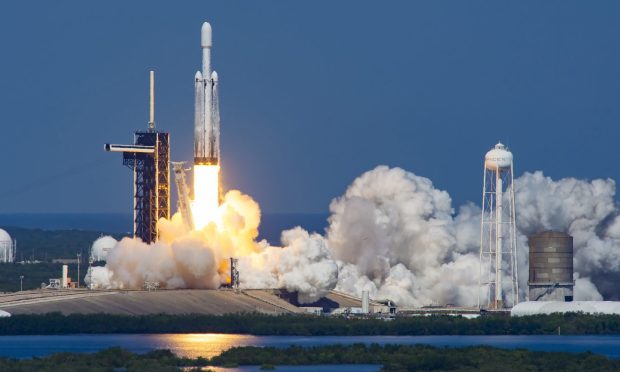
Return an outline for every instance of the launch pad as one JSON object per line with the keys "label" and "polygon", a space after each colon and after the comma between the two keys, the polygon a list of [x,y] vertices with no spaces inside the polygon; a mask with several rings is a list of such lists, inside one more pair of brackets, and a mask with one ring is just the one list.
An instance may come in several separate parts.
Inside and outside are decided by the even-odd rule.
{"label": "launch pad", "polygon": [[[215,315],[244,313],[285,314],[308,314],[308,308],[289,302],[279,294],[281,290],[269,289],[243,290],[225,289],[209,289],[143,290],[100,290],[74,289],[72,290],[38,290],[19,292],[11,294],[0,294],[0,308],[12,314],[44,314],[52,312],[59,312],[63,314],[112,314],[135,315],[160,314],[211,314]],[[361,307],[361,300],[332,290],[321,300],[335,310]]]}

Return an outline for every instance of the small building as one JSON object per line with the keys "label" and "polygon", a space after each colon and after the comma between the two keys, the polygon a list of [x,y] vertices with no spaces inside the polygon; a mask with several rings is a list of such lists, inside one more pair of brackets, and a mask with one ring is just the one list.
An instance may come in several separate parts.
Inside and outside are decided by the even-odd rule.
{"label": "small building", "polygon": [[305,307],[300,307],[306,314],[319,315],[323,315],[323,309],[322,307],[318,307],[309,306]]}
{"label": "small building", "polygon": [[52,263],[58,263],[67,265],[70,264],[78,264],[79,262],[77,258],[54,258],[53,260],[52,258]]}
{"label": "small building", "polygon": [[46,288],[56,289],[60,289],[75,288],[77,283],[72,281],[70,277],[68,277],[68,267],[66,264],[62,266],[62,274],[61,278],[49,278],[49,284]]}

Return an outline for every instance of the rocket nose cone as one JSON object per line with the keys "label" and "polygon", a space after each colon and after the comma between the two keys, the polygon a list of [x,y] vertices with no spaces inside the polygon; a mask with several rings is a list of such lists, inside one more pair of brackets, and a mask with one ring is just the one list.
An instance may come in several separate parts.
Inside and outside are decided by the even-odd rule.
{"label": "rocket nose cone", "polygon": [[218,81],[218,75],[216,71],[213,71],[211,75],[211,79],[216,82]]}
{"label": "rocket nose cone", "polygon": [[201,45],[203,48],[212,46],[212,30],[211,26],[208,22],[204,22],[202,26],[201,33]]}
{"label": "rocket nose cone", "polygon": [[197,71],[195,75],[195,80],[202,80],[202,76],[201,71]]}

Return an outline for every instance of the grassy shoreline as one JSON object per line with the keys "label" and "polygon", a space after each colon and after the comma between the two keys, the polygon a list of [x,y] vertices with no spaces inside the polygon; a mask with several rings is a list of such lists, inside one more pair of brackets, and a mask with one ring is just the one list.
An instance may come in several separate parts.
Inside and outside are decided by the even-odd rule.
{"label": "grassy shoreline", "polygon": [[620,316],[573,314],[560,314],[513,318],[504,316],[486,316],[473,319],[449,316],[409,317],[386,321],[378,319],[351,319],[335,317],[325,317],[290,315],[274,316],[254,313],[250,314],[206,315],[202,314],[172,315],[165,314],[138,316],[99,314],[83,314],[61,315],[59,312],[39,315],[16,315],[6,318],[0,318],[0,335],[118,334],[197,333],[217,333],[267,335],[316,336],[399,335],[544,335],[557,334],[559,326],[563,335],[620,335]]}

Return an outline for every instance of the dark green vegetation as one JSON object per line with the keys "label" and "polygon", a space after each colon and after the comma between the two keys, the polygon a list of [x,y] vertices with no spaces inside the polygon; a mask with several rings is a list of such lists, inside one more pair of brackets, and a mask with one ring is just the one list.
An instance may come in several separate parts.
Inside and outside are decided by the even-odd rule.
{"label": "dark green vegetation", "polygon": [[98,231],[70,230],[53,230],[31,229],[12,227],[3,227],[11,236],[12,238],[17,240],[17,248],[16,261],[35,260],[50,262],[54,258],[76,258],[76,253],[80,252],[85,259],[90,252],[90,248],[93,242],[102,235],[111,235],[120,240],[121,235],[117,234],[109,234]]}
{"label": "dark green vegetation", "polygon": [[7,371],[109,371],[122,370],[126,369],[130,371],[179,371],[178,367],[191,364],[196,365],[206,365],[206,359],[200,358],[193,360],[178,358],[168,350],[160,350],[142,354],[135,354],[119,348],[110,348],[91,354],[69,353],[57,353],[48,357],[19,360],[7,358],[0,358],[0,371]]}
{"label": "dark green vegetation", "polygon": [[233,348],[211,359],[212,365],[302,365],[325,364],[374,364],[383,365],[382,371],[495,371],[500,370],[505,371],[615,371],[620,370],[620,361],[589,353],[574,354],[555,352],[535,352],[522,349],[507,350],[488,347],[448,348],[439,348],[423,345],[388,345],[382,346],[375,344],[368,346],[361,344],[347,346],[337,345],[306,348],[292,346],[286,349],[251,347],[243,347]]}
{"label": "dark green vegetation", "polygon": [[[62,264],[56,263],[43,262],[34,264],[8,263],[0,263],[0,292],[14,292],[20,290],[20,276],[24,276],[23,281],[23,289],[26,290],[40,288],[42,283],[48,284],[50,278],[60,278],[62,273]],[[69,275],[72,279],[77,281],[77,265],[71,263],[68,269]],[[82,264],[80,275],[83,277],[79,280],[83,285],[83,278],[87,269],[86,265]]]}
{"label": "dark green vegetation", "polygon": [[506,350],[487,347],[473,347],[457,349],[437,348],[423,345],[409,346],[385,345],[387,346],[357,344],[349,346],[340,345],[305,348],[293,346],[286,349],[251,347],[243,347],[233,348],[211,359],[204,358],[190,359],[177,357],[168,350],[160,350],[140,355],[117,348],[106,349],[93,354],[59,353],[48,357],[23,360],[0,358],[0,370],[22,371],[45,370],[80,371],[102,371],[127,369],[129,371],[178,371],[179,367],[224,366],[249,365],[261,365],[266,368],[279,365],[354,364],[375,364],[383,366],[382,371],[490,371],[586,371],[620,371],[620,361],[588,353],[575,354],[554,352],[534,352],[520,349],[514,350]]}
{"label": "dark green vegetation", "polygon": [[[48,284],[49,278],[59,278],[61,275],[62,263],[52,263],[52,259],[77,259],[76,253],[81,253],[82,257],[81,273],[80,283],[84,278],[88,263],[91,244],[104,233],[96,231],[68,230],[53,230],[29,229],[13,227],[3,227],[17,242],[17,250],[16,261],[41,261],[37,263],[18,263],[8,264],[0,263],[0,292],[12,292],[20,290],[20,276],[23,276],[23,290],[40,288],[42,282]],[[72,263],[69,267],[69,276],[77,282],[77,265]],[[112,235],[119,240],[121,235]]]}
{"label": "dark green vegetation", "polygon": [[335,317],[298,316],[290,315],[275,316],[259,314],[201,315],[197,314],[183,315],[153,315],[137,316],[98,314],[77,314],[65,316],[58,313],[40,315],[17,315],[7,318],[0,318],[0,335],[23,334],[65,334],[88,333],[225,333],[267,335],[505,335],[526,335],[557,334],[557,330],[560,326],[563,334],[620,334],[620,316],[602,315],[560,314],[513,318],[506,316],[486,316],[475,319],[447,316],[397,318],[391,321],[375,319],[351,319]]}

